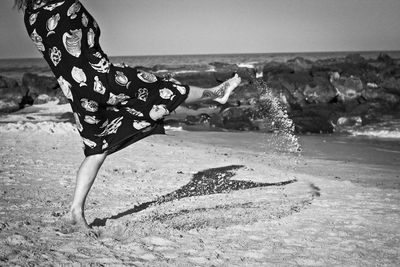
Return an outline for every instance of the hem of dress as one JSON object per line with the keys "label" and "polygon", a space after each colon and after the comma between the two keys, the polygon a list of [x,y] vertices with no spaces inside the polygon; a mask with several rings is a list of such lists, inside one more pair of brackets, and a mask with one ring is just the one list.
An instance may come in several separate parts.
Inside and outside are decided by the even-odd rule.
{"label": "hem of dress", "polygon": [[155,124],[144,129],[140,132],[133,134],[126,138],[120,141],[112,146],[105,149],[94,151],[95,150],[85,151],[84,153],[86,157],[93,155],[101,154],[105,153],[108,155],[110,155],[123,149],[134,143],[143,139],[149,136],[159,134],[165,134],[164,124],[163,121],[161,122],[155,123]]}

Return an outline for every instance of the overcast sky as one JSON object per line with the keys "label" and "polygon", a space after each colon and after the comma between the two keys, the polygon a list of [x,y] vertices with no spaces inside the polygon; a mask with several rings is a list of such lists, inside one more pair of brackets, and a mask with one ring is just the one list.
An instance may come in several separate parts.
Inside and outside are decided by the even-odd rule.
{"label": "overcast sky", "polygon": [[[101,43],[104,51],[110,56],[125,55],[201,54],[228,53],[254,53],[332,51],[400,50],[400,0],[81,0],[87,9],[94,15],[102,30]],[[27,35],[23,23],[22,15],[11,9],[14,0],[0,0],[0,58],[33,57],[40,57]]]}

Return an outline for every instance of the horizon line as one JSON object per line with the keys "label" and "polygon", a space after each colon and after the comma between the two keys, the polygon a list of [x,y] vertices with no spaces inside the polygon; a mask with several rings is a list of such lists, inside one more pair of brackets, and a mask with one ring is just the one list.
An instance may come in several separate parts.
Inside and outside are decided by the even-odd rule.
{"label": "horizon line", "polygon": [[[400,52],[400,50],[335,50],[331,51],[308,51],[286,52],[258,52],[236,53],[206,53],[194,54],[190,53],[176,54],[154,54],[132,55],[115,55],[109,56],[110,58],[123,57],[147,57],[168,56],[206,56],[229,55],[249,55],[253,54],[257,55],[266,54],[306,54],[329,53],[347,53],[351,54],[366,53],[375,53],[396,52]],[[0,60],[25,59],[44,59],[40,56],[35,57],[0,57]]]}

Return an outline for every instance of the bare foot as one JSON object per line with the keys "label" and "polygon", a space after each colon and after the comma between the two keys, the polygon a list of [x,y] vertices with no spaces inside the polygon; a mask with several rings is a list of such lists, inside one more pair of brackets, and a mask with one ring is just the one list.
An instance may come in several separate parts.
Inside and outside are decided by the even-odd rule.
{"label": "bare foot", "polygon": [[70,213],[70,221],[71,225],[77,226],[77,227],[82,229],[83,230],[91,230],[91,229],[87,223],[86,218],[85,220],[84,214],[82,210],[78,209],[71,208]]}
{"label": "bare foot", "polygon": [[63,219],[62,220],[61,224],[56,230],[57,234],[63,236],[67,236],[73,234],[82,234],[90,238],[96,239],[100,237],[100,232],[93,229],[88,225],[86,220],[83,214],[79,209],[75,210],[76,209],[71,209],[69,213],[65,215]]}
{"label": "bare foot", "polygon": [[214,90],[214,94],[218,96],[217,98],[213,99],[215,101],[220,103],[221,104],[225,104],[233,90],[241,83],[241,78],[237,75],[239,74],[235,74],[235,76],[219,85],[215,91]]}
{"label": "bare foot", "polygon": [[80,213],[75,210],[71,209],[70,212],[69,212],[62,217],[57,228],[55,229],[58,235],[68,235],[78,233],[85,233],[91,229],[88,225],[82,214],[83,213]]}

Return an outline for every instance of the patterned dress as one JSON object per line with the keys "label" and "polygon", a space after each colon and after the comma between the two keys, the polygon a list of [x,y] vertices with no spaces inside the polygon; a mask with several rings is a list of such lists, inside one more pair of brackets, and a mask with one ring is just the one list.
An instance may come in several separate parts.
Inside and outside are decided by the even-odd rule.
{"label": "patterned dress", "polygon": [[65,96],[69,99],[76,122],[77,128],[82,138],[84,146],[84,152],[86,156],[105,152],[111,154],[151,134],[164,134],[163,118],[179,106],[187,98],[189,87],[159,78],[152,74],[136,68],[116,66],[110,63],[108,58],[99,45],[100,30],[98,24],[78,0],[50,0],[48,1],[36,1],[33,7],[28,7],[25,11],[25,25],[30,37],[51,68]]}

